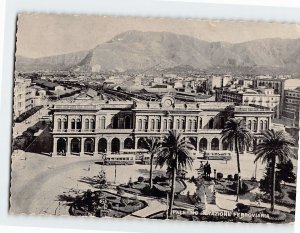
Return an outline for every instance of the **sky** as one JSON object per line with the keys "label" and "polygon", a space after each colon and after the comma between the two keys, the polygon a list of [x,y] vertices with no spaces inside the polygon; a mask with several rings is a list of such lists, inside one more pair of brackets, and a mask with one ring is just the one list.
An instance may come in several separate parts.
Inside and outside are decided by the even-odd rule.
{"label": "sky", "polygon": [[256,39],[271,38],[300,38],[300,24],[292,24],[261,22],[229,21],[182,19],[152,18],[132,17],[116,17],[72,15],[46,14],[19,14],[17,24],[17,36],[16,55],[33,58],[50,56],[74,52],[91,49],[100,44],[110,40],[115,36],[121,33],[129,30],[150,31],[154,31],[158,32],[163,31],[171,32],[184,35],[192,36],[205,41],[224,41],[232,43],[237,43]]}

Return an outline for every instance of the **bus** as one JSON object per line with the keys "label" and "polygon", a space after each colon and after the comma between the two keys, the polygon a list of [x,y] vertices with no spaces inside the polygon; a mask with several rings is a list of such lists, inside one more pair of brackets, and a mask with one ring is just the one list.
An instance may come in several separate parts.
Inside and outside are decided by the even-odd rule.
{"label": "bus", "polygon": [[231,160],[232,156],[232,152],[227,150],[208,150],[204,151],[204,159],[213,160]]}
{"label": "bus", "polygon": [[[149,165],[150,163],[150,159],[151,155],[147,153],[148,154],[143,154],[143,155],[141,159],[141,163],[145,165]],[[153,164],[155,164],[157,159],[157,155],[154,155],[153,162]]]}
{"label": "bus", "polygon": [[104,159],[104,164],[107,165],[131,165],[135,164],[135,155],[133,154],[107,154]]}
{"label": "bus", "polygon": [[144,149],[124,149],[120,151],[120,154],[133,154],[135,155],[135,159],[141,161],[144,155],[148,153],[148,150]]}

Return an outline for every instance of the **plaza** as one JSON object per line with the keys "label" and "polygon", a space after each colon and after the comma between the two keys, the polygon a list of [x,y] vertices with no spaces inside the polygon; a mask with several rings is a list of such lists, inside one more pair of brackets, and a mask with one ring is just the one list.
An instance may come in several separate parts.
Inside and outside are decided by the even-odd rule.
{"label": "plaza", "polygon": [[[43,155],[26,152],[26,160],[19,157],[13,157],[12,164],[11,203],[10,212],[16,214],[30,214],[55,215],[69,215],[69,207],[62,197],[70,195],[77,195],[84,192],[88,189],[97,190],[86,179],[98,175],[102,169],[106,172],[108,182],[112,184],[110,191],[115,190],[114,186],[125,183],[128,183],[129,179],[135,180],[140,176],[149,177],[149,165],[140,165],[142,164],[129,165],[107,166],[99,164],[99,158],[93,157],[71,157],[67,158],[55,157],[50,157]],[[223,161],[209,161],[213,169],[224,173],[224,176],[228,174],[235,174],[236,170],[236,161],[234,157],[233,159],[227,162]],[[250,154],[241,156],[242,172],[242,178],[249,179],[254,176],[255,168],[253,161],[255,156]],[[149,215],[158,211],[157,206],[161,209],[166,209],[166,203],[157,199],[138,197],[149,202],[150,202],[150,209],[144,210]],[[196,170],[199,166],[200,160],[196,159],[193,164],[193,168],[188,170],[187,177],[197,176]],[[258,181],[263,175],[265,166],[258,162],[257,167],[257,177]],[[232,207],[236,202],[228,196],[228,200],[220,199],[222,204]],[[191,194],[195,190],[195,186],[187,182],[187,188],[183,194],[186,194],[188,190]],[[158,175],[165,174],[167,168],[157,169],[154,170],[154,175]],[[214,210],[221,209],[216,205],[207,207]],[[294,161],[295,171],[297,168],[297,161]],[[115,168],[116,170],[116,181],[115,178]],[[224,195],[219,197],[224,199]]]}

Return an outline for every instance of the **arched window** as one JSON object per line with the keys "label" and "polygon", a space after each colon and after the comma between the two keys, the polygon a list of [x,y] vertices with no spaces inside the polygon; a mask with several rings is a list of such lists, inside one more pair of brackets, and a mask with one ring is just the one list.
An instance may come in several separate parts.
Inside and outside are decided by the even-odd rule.
{"label": "arched window", "polygon": [[85,129],[88,130],[89,128],[89,119],[85,119]]}
{"label": "arched window", "polygon": [[100,127],[101,129],[105,129],[106,127],[105,128],[106,123],[106,119],[103,115],[100,119]]}
{"label": "arched window", "polygon": [[219,140],[217,138],[213,138],[211,142],[211,150],[219,150]]}
{"label": "arched window", "polygon": [[153,119],[151,119],[151,123],[150,130],[153,131],[154,131],[155,125],[155,120]]}
{"label": "arched window", "polygon": [[177,125],[176,126],[177,129],[180,129],[180,121],[181,120],[177,119],[176,122]]}
{"label": "arched window", "polygon": [[91,119],[90,122],[90,129],[94,130],[95,128],[95,123],[94,119]]}
{"label": "arched window", "polygon": [[169,125],[168,129],[173,129],[173,120],[171,119],[169,119]]}
{"label": "arched window", "polygon": [[202,119],[203,118],[199,117],[199,129],[202,129]]}
{"label": "arched window", "polygon": [[212,117],[209,122],[209,126],[208,124],[209,128],[209,129],[213,129],[214,127],[214,120]]}
{"label": "arched window", "polygon": [[138,122],[138,130],[142,130],[142,119],[139,119]]}
{"label": "arched window", "polygon": [[130,129],[131,127],[131,117],[130,116],[126,116],[125,119],[125,129]]}
{"label": "arched window", "polygon": [[250,119],[248,122],[248,128],[250,131],[252,127],[252,123]]}
{"label": "arched window", "polygon": [[160,128],[160,120],[158,118],[156,121],[156,127],[158,131]]}
{"label": "arched window", "polygon": [[183,118],[181,121],[181,129],[185,129],[185,120]]}
{"label": "arched window", "polygon": [[79,119],[77,119],[76,124],[76,129],[79,130],[81,129],[81,120]]}
{"label": "arched window", "polygon": [[200,141],[199,146],[201,151],[202,150],[207,150],[207,139],[206,138],[202,138]]}
{"label": "arched window", "polygon": [[268,126],[268,122],[269,121],[265,120],[265,129],[266,131],[269,127]]}
{"label": "arched window", "polygon": [[75,127],[75,119],[72,119],[71,122],[71,129],[73,129],[74,131]]}
{"label": "arched window", "polygon": [[146,118],[144,121],[144,129],[147,130],[148,130],[148,120]]}
{"label": "arched window", "polygon": [[134,149],[134,144],[132,139],[130,138],[126,138],[124,141],[124,149]]}
{"label": "arched window", "polygon": [[62,123],[60,117],[57,122],[57,129],[60,130],[61,130]]}
{"label": "arched window", "polygon": [[197,120],[196,119],[192,122],[194,122],[194,126],[193,127],[194,131],[197,131]]}
{"label": "arched window", "polygon": [[190,118],[189,123],[188,127],[190,128],[188,128],[191,132],[192,128],[192,120]]}
{"label": "arched window", "polygon": [[166,119],[164,119],[163,129],[166,130],[167,130],[168,126],[168,120]]}
{"label": "arched window", "polygon": [[116,129],[117,129],[119,124],[119,120],[117,116],[114,116],[113,119],[113,128]]}
{"label": "arched window", "polygon": [[68,129],[68,124],[67,119],[63,119],[63,129]]}
{"label": "arched window", "polygon": [[253,129],[255,133],[257,130],[257,121],[255,119],[253,122]]}
{"label": "arched window", "polygon": [[263,120],[260,120],[260,130],[263,130],[264,129]]}

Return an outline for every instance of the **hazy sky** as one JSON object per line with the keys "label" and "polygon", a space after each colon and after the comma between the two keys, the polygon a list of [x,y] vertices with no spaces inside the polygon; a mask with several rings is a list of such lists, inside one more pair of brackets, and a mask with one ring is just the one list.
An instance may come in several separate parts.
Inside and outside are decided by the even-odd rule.
{"label": "hazy sky", "polygon": [[35,58],[73,52],[90,49],[101,43],[106,42],[119,33],[130,30],[149,31],[166,31],[195,37],[202,40],[211,41],[225,41],[235,43],[263,38],[300,38],[300,25],[294,24],[267,23],[231,21],[221,21],[172,19],[131,17],[116,17],[65,15],[45,14],[21,14],[18,18],[17,41],[17,55]]}

